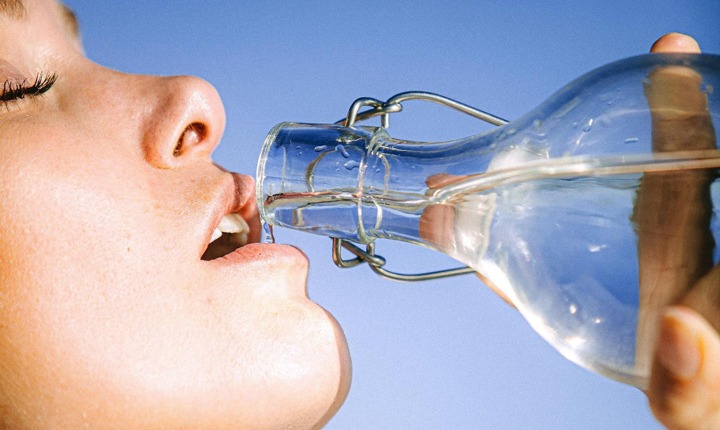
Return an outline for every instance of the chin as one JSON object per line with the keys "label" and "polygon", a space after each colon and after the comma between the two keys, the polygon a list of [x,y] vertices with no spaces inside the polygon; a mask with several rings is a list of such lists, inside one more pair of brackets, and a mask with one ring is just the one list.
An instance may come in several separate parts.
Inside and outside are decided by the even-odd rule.
{"label": "chin", "polygon": [[[264,332],[260,352],[269,351],[266,357],[257,354],[260,363],[252,368],[252,373],[243,377],[251,385],[259,385],[248,393],[250,397],[242,400],[251,410],[261,412],[251,420],[252,424],[246,428],[261,429],[321,429],[337,412],[347,398],[351,382],[351,362],[346,339],[337,321],[326,311],[308,299],[293,300],[296,304],[290,308],[285,307],[282,316],[275,315],[274,323],[284,323],[282,336],[270,340]],[[287,326],[294,329],[287,331]]]}
{"label": "chin", "polygon": [[228,322],[228,337],[236,340],[232,347],[239,355],[220,365],[234,367],[234,385],[238,386],[236,399],[232,404],[249,406],[254,411],[266,411],[253,419],[252,429],[307,429],[322,428],[337,412],[347,397],[351,381],[351,363],[347,342],[341,327],[332,315],[307,297],[306,285],[308,262],[302,251],[290,246],[269,244],[249,244],[228,256],[232,261],[216,260],[207,263],[214,265],[213,272],[220,275],[220,281],[206,290],[212,291],[215,307],[212,314],[220,320]]}
{"label": "chin", "polygon": [[327,316],[333,327],[337,352],[337,366],[336,370],[337,380],[335,384],[337,388],[334,392],[334,397],[326,412],[318,422],[314,428],[322,428],[335,414],[340,408],[346,399],[350,390],[352,375],[352,368],[348,345],[344,334],[339,324],[332,315],[323,309],[323,311]]}

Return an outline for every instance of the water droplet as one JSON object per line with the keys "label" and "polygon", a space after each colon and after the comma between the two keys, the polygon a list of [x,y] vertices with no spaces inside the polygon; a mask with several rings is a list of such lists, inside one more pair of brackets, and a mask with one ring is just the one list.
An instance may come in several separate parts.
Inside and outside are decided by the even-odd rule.
{"label": "water droplet", "polygon": [[268,223],[264,222],[263,223],[263,228],[265,232],[265,243],[275,243],[276,241],[274,235],[274,231],[273,226]]}
{"label": "water droplet", "polygon": [[592,253],[596,253],[602,251],[607,248],[608,245],[606,244],[590,244],[588,247],[588,251]]}
{"label": "water droplet", "polygon": [[327,150],[327,145],[318,145],[320,146],[317,146],[313,149],[317,152],[321,152]]}
{"label": "water droplet", "polygon": [[589,132],[593,126],[594,120],[592,117],[591,119],[589,119],[587,123],[583,128],[583,132]]}
{"label": "water droplet", "polygon": [[344,167],[348,170],[351,170],[359,167],[359,163],[357,161],[353,160],[350,160],[344,163]]}
{"label": "water droplet", "polygon": [[339,144],[335,147],[336,152],[337,151],[340,152],[343,157],[345,158],[349,158],[349,155],[347,151],[344,146],[345,145]]}
{"label": "water droplet", "polygon": [[533,126],[537,129],[539,129],[542,125],[542,121],[539,119],[535,119],[533,122]]}
{"label": "water droplet", "polygon": [[629,143],[635,143],[639,141],[639,138],[635,137],[629,137],[624,140],[624,143],[628,144]]}
{"label": "water droplet", "polygon": [[702,90],[705,94],[709,95],[713,94],[714,88],[712,84],[706,83],[702,85]]}

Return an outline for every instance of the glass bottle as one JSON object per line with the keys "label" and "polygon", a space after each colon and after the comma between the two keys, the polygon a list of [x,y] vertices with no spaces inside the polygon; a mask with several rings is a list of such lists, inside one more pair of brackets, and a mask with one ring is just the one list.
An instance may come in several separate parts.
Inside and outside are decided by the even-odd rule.
{"label": "glass bottle", "polygon": [[[719,260],[720,227],[715,214],[720,201],[717,177],[720,161],[714,130],[720,120],[720,99],[713,89],[720,88],[720,55],[649,54],[618,61],[597,69],[575,80],[522,118],[481,134],[449,142],[411,142],[391,137],[385,127],[356,126],[356,104],[344,125],[283,123],[276,126],[265,140],[258,167],[257,195],[262,217],[266,223],[369,245],[377,239],[393,239],[417,244],[445,253],[466,264],[511,301],[539,334],[570,360],[603,375],[643,388],[647,382],[659,312],[664,306],[707,294],[720,286],[698,286]],[[401,108],[398,97],[382,104],[369,98],[372,109],[358,116],[386,115]],[[465,106],[451,100],[429,94],[450,105]],[[504,122],[489,115],[498,124]]]}

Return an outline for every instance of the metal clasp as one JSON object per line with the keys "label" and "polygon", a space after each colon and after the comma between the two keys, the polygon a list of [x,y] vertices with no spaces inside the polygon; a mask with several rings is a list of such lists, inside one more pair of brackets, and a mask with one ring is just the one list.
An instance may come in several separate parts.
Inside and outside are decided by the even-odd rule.
{"label": "metal clasp", "polygon": [[[509,121],[449,98],[429,92],[413,91],[396,94],[384,102],[377,99],[364,97],[356,99],[352,104],[346,117],[336,122],[336,124],[342,124],[346,127],[353,127],[356,122],[365,120],[377,116],[381,116],[381,127],[387,129],[389,125],[389,114],[402,111],[402,102],[410,100],[420,100],[432,102],[454,109],[496,126],[504,125]],[[386,262],[385,258],[375,253],[375,242],[368,244],[365,251],[349,241],[333,237],[332,259],[339,268],[350,268],[366,262],[377,275],[397,281],[424,281],[474,273],[476,271],[468,266],[451,269],[415,274],[403,274],[390,271],[384,268]],[[345,259],[341,256],[343,247],[354,255],[354,259]],[[370,106],[370,109],[360,112],[361,108]]]}

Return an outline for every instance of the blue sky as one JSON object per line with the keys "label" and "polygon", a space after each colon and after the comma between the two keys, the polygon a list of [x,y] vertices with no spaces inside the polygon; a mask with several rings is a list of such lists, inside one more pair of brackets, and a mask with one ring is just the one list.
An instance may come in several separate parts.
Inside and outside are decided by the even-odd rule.
{"label": "blue sky", "polygon": [[[657,37],[672,30],[694,34],[706,52],[720,53],[720,3],[716,0],[490,1],[290,1],[91,0],[65,0],[79,15],[88,56],[102,64],[128,72],[199,75],[215,85],[225,102],[227,131],[214,159],[231,170],[253,173],[262,140],[273,125],[281,121],[332,122],[344,116],[350,103],[360,95],[383,99],[405,90],[427,90],[452,97],[509,119],[517,118],[580,74],[617,59],[645,52]],[[349,270],[336,269],[330,259],[330,240],[277,229],[277,241],[300,245],[311,259],[310,295],[340,320],[350,344],[355,374],[349,399],[327,429],[577,429],[659,429],[640,391],[591,373],[567,361],[540,338],[519,315],[471,276],[419,284],[403,284],[382,280],[363,267]],[[484,124],[434,106],[411,104],[392,121],[391,132],[406,138],[437,140],[471,135],[487,128]],[[456,264],[448,258],[409,245],[380,242],[377,248],[397,271],[426,270],[429,260],[439,268]]]}

